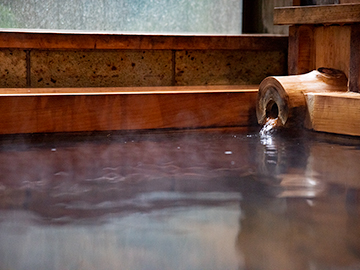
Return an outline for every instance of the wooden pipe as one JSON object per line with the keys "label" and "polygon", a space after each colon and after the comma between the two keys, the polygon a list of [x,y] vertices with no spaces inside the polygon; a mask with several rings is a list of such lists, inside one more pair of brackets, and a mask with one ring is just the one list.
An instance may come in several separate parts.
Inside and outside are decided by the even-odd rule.
{"label": "wooden pipe", "polygon": [[304,120],[306,111],[306,103],[304,93],[315,92],[330,92],[337,91],[346,92],[348,89],[347,85],[348,81],[346,76],[342,71],[323,67],[302,75],[282,76],[267,77],[260,84],[257,98],[256,111],[258,122],[261,125],[265,124],[267,118],[277,118],[281,121],[277,121],[279,126],[288,126],[297,125],[299,122]]}

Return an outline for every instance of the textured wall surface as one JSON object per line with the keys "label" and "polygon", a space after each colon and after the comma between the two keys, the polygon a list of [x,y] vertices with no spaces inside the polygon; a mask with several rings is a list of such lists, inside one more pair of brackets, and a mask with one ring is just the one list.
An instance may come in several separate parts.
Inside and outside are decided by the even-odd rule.
{"label": "textured wall surface", "polygon": [[[206,0],[202,1],[184,0],[158,0],[154,1],[146,0],[64,0],[60,1],[52,0],[1,0],[0,5],[0,27],[7,28],[48,29],[57,29],[103,31],[109,31],[153,33],[207,33],[240,34],[242,22],[242,0]],[[2,20],[3,16],[7,20]]]}
{"label": "textured wall surface", "polygon": [[144,51],[136,50],[82,51],[45,51],[35,50],[31,52],[31,87],[83,87],[134,86],[166,86],[171,85],[172,79],[172,54],[171,50],[165,50],[161,51],[149,50]]}
{"label": "textured wall surface", "polygon": [[258,84],[266,77],[270,75],[285,75],[287,67],[286,52],[282,51],[215,50],[85,50],[34,50],[26,51],[19,49],[0,49],[0,57],[1,87],[115,87],[132,86],[213,85]]}
{"label": "textured wall surface", "polygon": [[0,49],[0,87],[26,87],[27,80],[26,77],[26,52],[22,50],[12,49],[11,50],[7,49]]}
{"label": "textured wall surface", "polygon": [[193,51],[180,51],[176,52],[176,76],[175,81],[177,85],[193,85],[246,84],[258,84],[266,77],[270,75],[283,75],[286,71],[286,53],[278,51],[252,51],[232,50],[228,51],[218,50],[195,50]]}

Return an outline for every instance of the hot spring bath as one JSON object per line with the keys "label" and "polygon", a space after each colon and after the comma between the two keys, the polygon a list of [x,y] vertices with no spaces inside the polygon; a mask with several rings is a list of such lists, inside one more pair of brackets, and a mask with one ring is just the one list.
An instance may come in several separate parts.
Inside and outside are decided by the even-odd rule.
{"label": "hot spring bath", "polygon": [[2,136],[0,142],[0,269],[358,269],[360,265],[360,170],[356,163],[360,157],[360,139],[301,131],[286,131],[260,135],[258,130],[250,131],[229,129],[221,130],[165,132],[72,134]]}

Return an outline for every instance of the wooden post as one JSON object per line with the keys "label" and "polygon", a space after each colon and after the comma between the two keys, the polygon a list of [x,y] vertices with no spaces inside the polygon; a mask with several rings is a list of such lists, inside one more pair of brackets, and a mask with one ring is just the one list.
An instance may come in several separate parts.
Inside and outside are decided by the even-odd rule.
{"label": "wooden post", "polygon": [[342,70],[349,79],[349,90],[355,92],[360,92],[360,7],[359,1],[347,1],[337,5],[301,6],[275,8],[274,13],[274,23],[281,25],[290,25],[289,38],[288,72],[290,75],[301,74],[322,67],[327,67]]}
{"label": "wooden post", "polygon": [[314,27],[306,25],[295,25],[289,27],[289,40],[288,63],[288,73],[291,75],[301,74],[309,72],[315,69],[314,62]]}
{"label": "wooden post", "polygon": [[267,78],[260,84],[258,97],[257,112],[258,122],[262,125],[268,116],[273,116],[277,106],[278,113],[274,116],[279,118],[278,124],[289,126],[289,119],[300,119],[306,128],[317,131],[350,135],[360,136],[360,15],[360,0],[340,0],[340,4],[334,5],[321,5],[329,1],[315,1],[319,5],[305,7],[299,6],[275,8],[274,15],[274,23],[281,25],[290,25],[289,42],[288,69],[289,74],[299,74],[322,67],[327,67],[327,71],[336,69],[343,71],[343,77],[339,82],[338,89],[334,88],[332,82],[320,82],[317,73],[311,72],[305,75]]}
{"label": "wooden post", "polygon": [[350,58],[349,79],[349,91],[360,93],[360,26],[359,24],[355,24],[351,26],[351,30],[350,51]]}
{"label": "wooden post", "polygon": [[264,29],[261,11],[262,13],[262,1],[260,0],[244,0],[243,3],[243,12],[242,33],[262,33]]}

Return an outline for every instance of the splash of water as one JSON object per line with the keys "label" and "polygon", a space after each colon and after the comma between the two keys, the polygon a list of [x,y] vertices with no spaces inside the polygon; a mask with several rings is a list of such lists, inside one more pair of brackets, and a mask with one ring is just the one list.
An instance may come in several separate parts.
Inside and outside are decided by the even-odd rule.
{"label": "splash of water", "polygon": [[261,137],[272,134],[276,127],[278,122],[278,118],[267,118],[266,121],[265,125],[262,128],[259,133]]}

